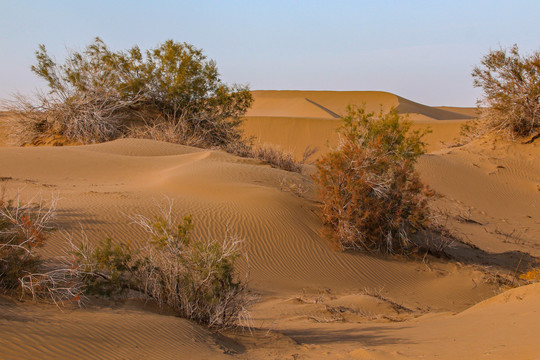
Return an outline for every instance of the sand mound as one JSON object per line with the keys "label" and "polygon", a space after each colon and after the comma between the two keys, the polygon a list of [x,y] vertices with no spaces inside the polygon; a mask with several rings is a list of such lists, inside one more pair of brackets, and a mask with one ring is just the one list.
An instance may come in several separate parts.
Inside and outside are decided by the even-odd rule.
{"label": "sand mound", "polygon": [[55,307],[40,306],[29,304],[16,304],[3,301],[0,305],[0,347],[2,351],[1,358],[6,360],[25,359],[172,359],[185,358],[188,353],[190,359],[217,359],[226,358],[224,351],[233,352],[216,336],[209,331],[186,320],[170,316],[155,314],[141,308],[100,308],[68,310],[61,311]]}
{"label": "sand mound", "polygon": [[419,161],[418,168],[423,180],[434,189],[445,196],[438,204],[453,217],[452,225],[462,237],[487,251],[498,253],[513,251],[524,251],[540,257],[540,227],[538,221],[538,210],[540,206],[540,164],[537,160],[540,156],[540,145],[513,143],[505,140],[489,138],[477,141],[461,148],[455,148],[423,156]]}

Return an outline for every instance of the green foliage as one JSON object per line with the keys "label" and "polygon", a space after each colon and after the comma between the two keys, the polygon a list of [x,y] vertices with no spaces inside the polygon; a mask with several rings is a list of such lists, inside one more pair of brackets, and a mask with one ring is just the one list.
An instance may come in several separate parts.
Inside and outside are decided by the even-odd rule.
{"label": "green foliage", "polygon": [[319,160],[315,177],[323,205],[322,212],[323,220],[330,234],[342,248],[358,248],[370,251],[391,252],[404,250],[410,245],[409,234],[424,227],[428,220],[427,197],[429,193],[414,170],[414,165],[419,156],[425,152],[425,145],[421,138],[429,131],[411,130],[411,122],[404,119],[393,109],[387,113],[380,112],[377,116],[373,113],[368,113],[362,108],[350,106],[339,131],[340,141],[338,147]]}
{"label": "green foliage", "polygon": [[190,236],[194,226],[192,223],[192,218],[190,215],[184,217],[182,223],[175,226],[167,219],[163,217],[158,217],[152,225],[154,231],[151,234],[151,238],[150,243],[159,248],[163,248],[167,246],[171,246],[175,248],[180,249],[185,246],[190,246]]}
{"label": "green foliage", "polygon": [[[57,64],[48,54],[44,45],[40,45],[36,53],[37,63],[31,68],[35,74],[46,81],[50,89],[49,96],[42,99],[41,107],[47,114],[44,121],[47,128],[61,133],[76,141],[91,142],[108,140],[126,133],[129,122],[136,118],[141,118],[163,132],[172,131],[174,140],[181,142],[195,141],[206,146],[223,146],[241,139],[240,118],[251,105],[252,97],[247,87],[238,85],[228,86],[221,81],[215,62],[207,59],[203,52],[192,45],[169,40],[143,53],[137,46],[125,51],[111,51],[101,39],[97,38],[81,52],[72,51],[64,64]],[[70,116],[58,114],[59,108]]]}
{"label": "green foliage", "polygon": [[484,124],[490,129],[506,131],[512,135],[523,136],[534,134],[540,128],[540,52],[538,51],[527,57],[520,56],[517,44],[508,50],[503,49],[491,51],[482,58],[481,65],[474,68],[472,75],[474,79],[474,86],[481,88],[484,92],[484,97],[480,103],[486,107],[482,109]]}
{"label": "green foliage", "polygon": [[91,294],[96,294],[108,296],[121,293],[127,289],[132,288],[137,286],[134,282],[132,274],[140,264],[132,259],[137,255],[128,245],[119,243],[113,243],[112,238],[108,238],[104,241],[101,241],[97,247],[91,249],[88,243],[81,244],[79,249],[75,252],[77,263],[80,268],[81,279],[85,286],[85,292]]}

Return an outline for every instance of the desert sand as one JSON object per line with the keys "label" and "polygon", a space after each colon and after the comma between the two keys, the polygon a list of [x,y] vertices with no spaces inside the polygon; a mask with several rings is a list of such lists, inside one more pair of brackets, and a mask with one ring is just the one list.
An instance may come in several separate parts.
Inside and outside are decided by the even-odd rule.
{"label": "desert sand", "polygon": [[[83,229],[92,242],[111,237],[116,241],[140,244],[144,234],[128,220],[131,214],[156,215],[156,202],[173,199],[178,216],[193,214],[196,236],[220,238],[230,234],[241,238],[248,260],[239,263],[241,276],[249,272],[249,286],[259,298],[252,311],[251,330],[241,329],[218,334],[138,300],[108,302],[93,299],[84,307],[69,306],[64,308],[0,297],[0,358],[9,359],[322,359],[537,359],[540,355],[540,284],[508,289],[494,281],[494,273],[508,274],[540,257],[540,145],[483,139],[461,147],[451,147],[461,124],[475,116],[472,109],[425,106],[386,92],[254,91],[255,103],[246,115],[245,132],[259,143],[273,144],[300,156],[306,146],[318,147],[317,157],[337,143],[336,129],[348,103],[363,104],[372,111],[396,107],[399,112],[408,114],[416,127],[430,126],[429,153],[422,157],[417,167],[423,180],[442,196],[434,204],[447,215],[448,226],[470,245],[460,244],[448,250],[454,259],[440,259],[420,254],[417,258],[389,257],[337,251],[321,231],[316,191],[309,175],[315,168],[308,164],[303,175],[272,168],[257,160],[240,158],[220,151],[206,150],[143,139],[123,139],[96,145],[52,147],[0,147],[0,177],[9,197],[19,190],[28,198],[59,196],[57,225],[78,235]],[[58,230],[43,249],[43,257],[61,256],[65,238]]]}

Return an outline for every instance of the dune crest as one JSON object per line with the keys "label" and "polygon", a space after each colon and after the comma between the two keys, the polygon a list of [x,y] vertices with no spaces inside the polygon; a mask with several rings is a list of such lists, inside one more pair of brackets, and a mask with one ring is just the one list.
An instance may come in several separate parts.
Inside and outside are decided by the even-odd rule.
{"label": "dune crest", "polygon": [[425,137],[430,151],[441,149],[447,144],[452,142],[459,136],[460,126],[465,122],[474,118],[470,113],[473,109],[461,109],[455,112],[442,108],[426,106],[387,92],[373,91],[272,91],[260,90],[252,92],[255,102],[245,115],[243,127],[247,136],[254,137],[256,142],[276,145],[300,157],[307,146],[317,147],[320,153],[324,153],[338,143],[337,129],[341,124],[340,117],[346,114],[347,105],[365,105],[367,110],[377,113],[381,110],[385,112],[393,107],[413,121],[413,128],[429,128],[433,131]]}

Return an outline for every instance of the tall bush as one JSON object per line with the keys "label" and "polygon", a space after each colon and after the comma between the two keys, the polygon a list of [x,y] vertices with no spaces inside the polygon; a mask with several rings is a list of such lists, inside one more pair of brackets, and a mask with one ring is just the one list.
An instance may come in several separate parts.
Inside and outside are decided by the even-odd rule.
{"label": "tall bush", "polygon": [[381,112],[377,115],[367,112],[361,107],[349,106],[346,116],[342,118],[343,124],[339,130],[340,142],[336,149],[319,159],[315,179],[319,186],[320,197],[323,203],[322,212],[323,221],[332,236],[342,249],[354,248],[378,252],[392,252],[405,250],[410,244],[409,235],[427,224],[428,218],[427,198],[429,194],[414,169],[414,165],[420,155],[426,151],[422,138],[427,131],[411,130],[411,123],[399,115],[395,109],[387,113]]}
{"label": "tall bush", "polygon": [[484,92],[484,97],[478,102],[482,107],[482,124],[486,126],[488,131],[492,129],[506,132],[512,136],[527,136],[538,132],[540,127],[540,51],[535,52],[529,56],[521,56],[517,45],[514,45],[510,50],[503,49],[491,51],[482,58],[480,66],[475,67],[472,73],[475,87],[481,88]]}
{"label": "tall bush", "polygon": [[[204,146],[223,146],[241,139],[240,119],[252,102],[252,96],[246,86],[228,85],[221,81],[215,61],[207,60],[203,52],[192,45],[169,40],[143,53],[137,45],[126,51],[111,51],[101,39],[97,38],[81,52],[71,51],[63,64],[59,64],[48,54],[44,45],[40,45],[36,53],[37,63],[32,67],[32,71],[47,82],[50,92],[39,96],[37,105],[22,97],[18,99],[19,114],[28,120],[36,133],[60,133],[72,140],[88,143],[110,140],[129,133],[129,127],[134,121],[142,119],[149,128],[172,141]],[[145,134],[144,129],[139,129],[139,134]]]}

